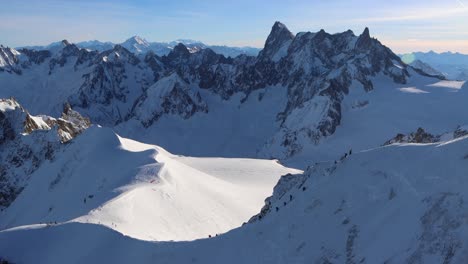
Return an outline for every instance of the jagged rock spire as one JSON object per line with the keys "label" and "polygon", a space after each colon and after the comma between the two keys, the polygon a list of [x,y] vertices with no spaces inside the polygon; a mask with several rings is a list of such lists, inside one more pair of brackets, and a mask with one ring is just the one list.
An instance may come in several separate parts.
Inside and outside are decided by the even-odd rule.
{"label": "jagged rock spire", "polygon": [[369,48],[371,44],[372,40],[372,39],[370,36],[369,28],[367,27],[366,27],[362,34],[359,37],[356,43],[356,47],[359,48]]}
{"label": "jagged rock spire", "polygon": [[259,53],[259,59],[267,59],[274,60],[275,55],[286,45],[288,45],[294,38],[293,34],[282,22],[276,21],[273,26],[271,31],[265,43],[264,49]]}

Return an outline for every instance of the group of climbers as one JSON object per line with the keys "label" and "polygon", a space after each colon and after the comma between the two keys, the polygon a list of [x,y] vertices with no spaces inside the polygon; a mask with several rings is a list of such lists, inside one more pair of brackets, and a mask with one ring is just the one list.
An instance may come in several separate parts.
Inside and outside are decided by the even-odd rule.
{"label": "group of climbers", "polygon": [[[342,156],[341,157],[339,161],[341,162],[348,157],[351,156],[352,152],[352,149],[350,149],[349,152],[346,153]],[[339,162],[335,160],[334,163],[335,165]]]}

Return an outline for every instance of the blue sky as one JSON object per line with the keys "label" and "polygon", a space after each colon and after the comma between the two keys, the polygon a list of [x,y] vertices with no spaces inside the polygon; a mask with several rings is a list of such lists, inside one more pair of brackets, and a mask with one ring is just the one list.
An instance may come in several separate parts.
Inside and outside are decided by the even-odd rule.
{"label": "blue sky", "polygon": [[199,0],[195,1],[183,0],[114,0],[26,0],[18,1],[0,0],[1,7],[0,14],[0,44],[12,46],[44,44],[63,39],[67,39],[73,42],[96,39],[104,41],[121,42],[133,35],[139,35],[151,41],[166,41],[184,38],[200,40],[209,44],[223,44],[237,46],[251,46],[262,47],[271,27],[276,20],[283,21],[292,32],[325,30],[332,33],[351,29],[357,34],[361,33],[365,26],[369,27],[372,35],[397,52],[420,51],[456,51],[468,53],[468,0],[394,0],[390,1],[370,0],[291,0],[285,1],[267,0],[237,0],[233,1],[215,0]]}

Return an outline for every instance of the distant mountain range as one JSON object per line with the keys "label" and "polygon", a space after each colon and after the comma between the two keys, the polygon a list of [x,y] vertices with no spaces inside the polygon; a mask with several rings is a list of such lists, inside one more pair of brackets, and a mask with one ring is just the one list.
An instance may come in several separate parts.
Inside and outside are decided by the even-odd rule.
{"label": "distant mountain range", "polygon": [[447,79],[456,80],[468,80],[468,55],[465,54],[449,52],[437,53],[433,51],[427,52],[418,52],[403,54],[400,55],[404,62],[413,65],[414,63],[419,64],[415,66],[420,67],[420,62],[422,62],[429,66],[435,70],[443,74]]}
{"label": "distant mountain range", "polygon": [[[142,54],[152,51],[159,56],[167,55],[174,47],[180,43],[184,44],[192,53],[206,48],[210,48],[216,53],[221,54],[227,57],[235,57],[244,54],[250,56],[256,56],[261,49],[253,47],[234,47],[219,45],[209,45],[199,41],[187,39],[180,39],[169,42],[150,42],[139,36],[134,36],[121,43],[118,44],[122,46],[133,53]],[[103,42],[96,40],[89,41],[77,42],[75,45],[80,48],[85,48],[91,50],[95,50],[100,52],[111,49],[117,44],[110,42]],[[45,46],[31,46],[19,47],[16,49],[22,49],[24,48],[34,50],[54,50],[61,47],[62,42],[58,41]]]}

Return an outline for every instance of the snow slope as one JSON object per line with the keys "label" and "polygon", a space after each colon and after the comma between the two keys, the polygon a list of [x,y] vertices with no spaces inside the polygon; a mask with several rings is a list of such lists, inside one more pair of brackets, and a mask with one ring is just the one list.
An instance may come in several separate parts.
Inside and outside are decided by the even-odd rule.
{"label": "snow slope", "polygon": [[102,226],[79,223],[67,223],[54,226],[26,226],[0,232],[0,251],[3,257],[19,263],[154,263],[359,263],[467,263],[468,249],[467,202],[468,138],[464,137],[440,144],[398,144],[355,153],[337,164],[332,162],[313,165],[296,185],[286,190],[282,197],[274,195],[271,199],[271,208],[262,219],[215,238],[186,242],[152,243],[126,237]]}
{"label": "snow slope", "polygon": [[385,141],[400,133],[407,134],[416,130],[420,127],[433,134],[440,134],[454,130],[460,125],[464,125],[468,119],[468,115],[463,107],[468,97],[468,85],[464,85],[464,82],[452,81],[440,81],[425,77],[414,77],[407,83],[403,85],[396,85],[378,76],[374,79],[377,87],[371,92],[367,93],[358,87],[352,86],[349,94],[342,103],[342,122],[333,135],[323,140],[318,144],[308,144],[307,139],[303,139],[301,145],[304,146],[301,153],[285,161],[289,166],[298,167],[308,166],[307,162],[333,161],[339,159],[347,150],[361,151],[383,145]]}
{"label": "snow slope", "polygon": [[41,166],[39,170],[32,174],[30,182],[18,197],[6,210],[1,213],[0,224],[1,229],[41,223],[81,222],[107,226],[125,235],[139,239],[163,241],[174,240],[191,240],[225,232],[239,226],[257,212],[262,205],[265,198],[271,194],[273,187],[281,175],[301,172],[297,170],[284,168],[275,161],[264,160],[206,158],[192,158],[173,155],[156,146],[144,144],[117,136],[109,129],[92,127],[74,141],[52,162]]}

